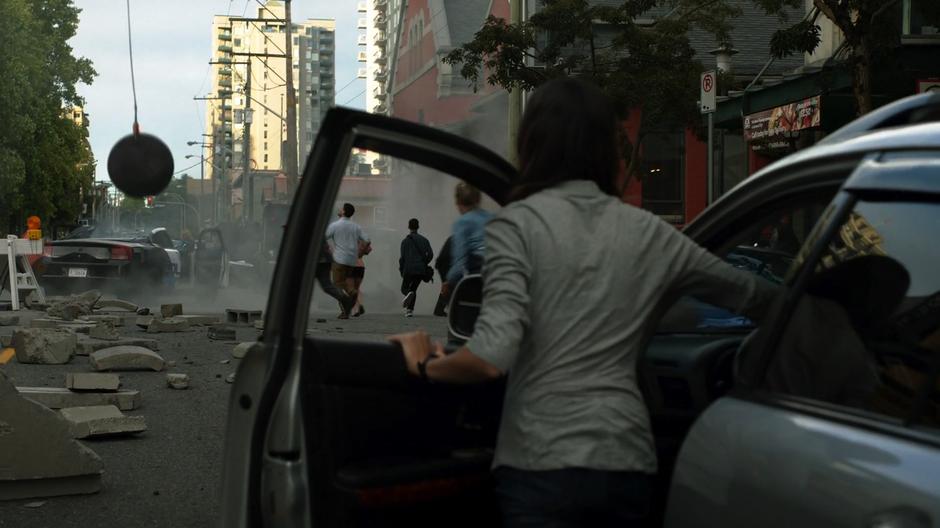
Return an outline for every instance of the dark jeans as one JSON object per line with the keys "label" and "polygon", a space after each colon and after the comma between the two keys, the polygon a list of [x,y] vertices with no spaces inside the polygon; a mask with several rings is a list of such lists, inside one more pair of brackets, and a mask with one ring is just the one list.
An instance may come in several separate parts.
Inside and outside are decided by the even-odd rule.
{"label": "dark jeans", "polygon": [[646,527],[650,515],[653,481],[653,476],[644,473],[621,471],[605,471],[575,468],[545,471],[529,471],[500,466],[494,473],[503,519],[504,528],[540,527],[547,528],[589,527],[593,528],[612,527]]}
{"label": "dark jeans", "polygon": [[403,278],[401,288],[401,294],[406,295],[410,292],[415,292],[415,293],[404,308],[410,310],[414,309],[416,298],[416,292],[422,281],[422,277],[418,275],[412,275],[406,274]]}

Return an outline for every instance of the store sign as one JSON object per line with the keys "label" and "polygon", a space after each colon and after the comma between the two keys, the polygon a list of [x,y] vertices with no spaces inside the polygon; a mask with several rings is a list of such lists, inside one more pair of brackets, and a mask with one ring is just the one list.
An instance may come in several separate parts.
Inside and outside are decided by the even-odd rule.
{"label": "store sign", "polygon": [[780,139],[787,136],[791,133],[820,126],[820,96],[814,96],[803,100],[745,116],[743,127],[743,134],[746,142],[774,139]]}
{"label": "store sign", "polygon": [[926,93],[924,92],[940,93],[940,78],[936,78],[932,79],[923,79],[917,81],[917,93]]}

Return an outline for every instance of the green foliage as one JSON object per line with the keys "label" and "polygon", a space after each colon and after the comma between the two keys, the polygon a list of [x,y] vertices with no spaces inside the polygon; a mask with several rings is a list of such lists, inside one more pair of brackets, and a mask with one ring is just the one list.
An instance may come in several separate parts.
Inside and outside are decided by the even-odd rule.
{"label": "green foliage", "polygon": [[[696,105],[699,76],[703,68],[696,58],[687,34],[694,27],[709,31],[718,42],[730,44],[731,20],[740,13],[731,1],[723,0],[632,0],[613,5],[596,5],[586,0],[543,0],[541,8],[526,21],[516,24],[490,16],[471,41],[445,55],[444,62],[460,68],[460,73],[476,90],[482,80],[501,88],[532,90],[549,79],[566,76],[586,78],[597,84],[615,101],[625,117],[630,111],[640,111],[641,121],[636,142],[625,149],[631,174],[636,172],[640,144],[648,131],[669,129],[699,123],[700,115]],[[640,24],[639,18],[656,8],[664,14],[653,24]]]}
{"label": "green foliage", "polygon": [[76,32],[79,11],[70,0],[0,0],[0,69],[0,160],[0,207],[11,230],[17,230],[28,215],[38,215],[49,223],[73,223],[80,214],[83,195],[90,193],[93,181],[94,163],[84,130],[65,117],[63,109],[83,102],[76,92],[76,83],[90,83],[96,74],[87,59],[74,57],[68,41]]}

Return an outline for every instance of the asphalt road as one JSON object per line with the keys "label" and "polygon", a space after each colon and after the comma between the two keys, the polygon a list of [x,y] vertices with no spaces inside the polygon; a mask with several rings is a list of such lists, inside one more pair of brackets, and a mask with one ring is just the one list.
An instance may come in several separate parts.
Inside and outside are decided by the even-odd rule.
{"label": "asphalt road", "polygon": [[[232,358],[231,351],[236,343],[208,340],[205,327],[196,327],[183,333],[147,334],[133,326],[125,326],[119,331],[126,336],[155,337],[159,342],[159,355],[177,364],[166,371],[187,373],[191,378],[190,389],[181,391],[166,388],[164,372],[121,372],[122,388],[141,390],[141,407],[125,414],[145,416],[148,430],[136,436],[83,441],[103,459],[105,472],[102,478],[102,489],[98,494],[0,502],[0,527],[119,527],[123,528],[156,526],[195,527],[215,526],[220,512],[218,493],[225,422],[230,386],[224,378],[237,369],[240,360]],[[419,315],[409,320],[398,314],[367,314],[360,318],[340,322],[334,313],[312,314],[308,330],[312,334],[327,334],[332,338],[380,340],[393,333],[421,328],[442,339],[446,333],[444,319]],[[86,357],[76,356],[68,365],[20,365],[14,359],[0,368],[20,386],[64,387],[65,373],[91,371]],[[238,341],[251,341],[258,337],[255,328],[243,327],[237,330]],[[188,310],[184,301],[184,313],[211,313],[207,310]],[[12,329],[7,327],[0,330],[9,334]]]}

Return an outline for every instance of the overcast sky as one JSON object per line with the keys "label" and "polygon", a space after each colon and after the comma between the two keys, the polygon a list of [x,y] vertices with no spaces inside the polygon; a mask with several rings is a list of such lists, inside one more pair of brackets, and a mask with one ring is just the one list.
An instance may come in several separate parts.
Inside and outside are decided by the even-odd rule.
{"label": "overcast sky", "polygon": [[[256,0],[131,0],[131,16],[138,105],[138,119],[142,130],[160,137],[168,145],[174,156],[176,172],[193,165],[193,159],[184,159],[187,154],[199,155],[199,147],[188,147],[185,142],[200,139],[204,129],[204,103],[192,100],[194,96],[204,96],[213,91],[208,62],[212,53],[211,16],[218,14],[255,16],[259,5]],[[126,3],[120,0],[73,0],[82,10],[77,34],[71,41],[75,55],[90,58],[98,74],[91,86],[79,86],[79,92],[85,99],[90,122],[90,140],[97,163],[97,179],[107,180],[107,157],[112,145],[123,136],[131,132],[133,109],[127,42]],[[356,61],[357,43],[357,2],[350,0],[293,0],[292,16],[295,21],[310,18],[334,18],[336,22],[336,68],[337,104],[363,109],[365,80],[354,80],[359,65]],[[198,159],[196,166],[184,171],[199,178]]]}

